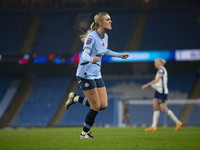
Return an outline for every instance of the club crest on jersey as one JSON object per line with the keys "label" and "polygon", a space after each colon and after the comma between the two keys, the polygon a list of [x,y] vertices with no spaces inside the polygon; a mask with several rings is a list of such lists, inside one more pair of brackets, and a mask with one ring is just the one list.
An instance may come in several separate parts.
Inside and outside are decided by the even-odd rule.
{"label": "club crest on jersey", "polygon": [[92,41],[92,39],[90,38],[88,38],[86,44],[89,45]]}

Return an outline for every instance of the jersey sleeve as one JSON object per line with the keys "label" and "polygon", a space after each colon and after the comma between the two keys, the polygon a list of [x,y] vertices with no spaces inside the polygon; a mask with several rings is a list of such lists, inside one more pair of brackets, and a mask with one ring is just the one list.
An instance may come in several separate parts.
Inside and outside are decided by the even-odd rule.
{"label": "jersey sleeve", "polygon": [[115,52],[111,50],[107,49],[106,53],[104,54],[111,57],[115,57],[122,58],[122,54]]}
{"label": "jersey sleeve", "polygon": [[159,75],[163,76],[164,74],[164,70],[163,69],[159,69],[158,72]]}
{"label": "jersey sleeve", "polygon": [[90,50],[86,48],[85,48],[82,55],[83,60],[91,62],[89,61],[92,61],[92,57],[90,57],[89,52],[90,54]]}
{"label": "jersey sleeve", "polygon": [[84,43],[83,50],[86,49],[87,49],[91,50],[95,42],[95,40],[92,36],[88,35],[90,36],[87,36]]}

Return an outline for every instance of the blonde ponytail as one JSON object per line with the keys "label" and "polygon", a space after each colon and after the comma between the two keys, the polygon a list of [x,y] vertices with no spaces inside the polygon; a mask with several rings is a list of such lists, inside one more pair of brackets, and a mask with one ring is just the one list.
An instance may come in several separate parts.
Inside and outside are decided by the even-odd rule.
{"label": "blonde ponytail", "polygon": [[94,16],[94,22],[90,25],[90,29],[86,31],[88,32],[85,33],[84,31],[83,34],[80,35],[80,38],[83,43],[85,42],[85,40],[89,34],[93,31],[98,28],[98,22],[103,20],[103,17],[109,13],[105,12],[100,12]]}
{"label": "blonde ponytail", "polygon": [[95,30],[95,22],[93,22],[90,26],[90,30],[87,30],[87,32],[80,35],[81,40],[84,44],[84,42],[86,38],[91,32]]}

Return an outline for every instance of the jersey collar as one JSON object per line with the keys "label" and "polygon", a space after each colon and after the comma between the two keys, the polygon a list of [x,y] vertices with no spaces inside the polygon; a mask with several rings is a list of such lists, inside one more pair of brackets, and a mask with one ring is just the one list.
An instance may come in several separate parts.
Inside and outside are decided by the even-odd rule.
{"label": "jersey collar", "polygon": [[99,38],[103,39],[104,39],[105,35],[104,36],[103,38],[102,38],[96,29],[95,30],[95,31],[99,37]]}

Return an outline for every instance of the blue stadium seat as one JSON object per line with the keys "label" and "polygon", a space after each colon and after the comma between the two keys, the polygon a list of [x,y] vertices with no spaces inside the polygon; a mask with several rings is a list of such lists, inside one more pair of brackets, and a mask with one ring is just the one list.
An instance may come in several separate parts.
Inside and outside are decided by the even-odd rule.
{"label": "blue stadium seat", "polygon": [[129,114],[130,124],[135,125],[140,125],[145,124],[150,125],[152,122],[152,116],[153,112],[152,105],[129,105]]}
{"label": "blue stadium seat", "polygon": [[193,10],[189,9],[180,9],[174,8],[176,9],[160,10],[156,10],[149,12],[149,13],[143,37],[141,41],[140,49],[147,50],[153,50],[184,49],[191,49],[198,48],[200,47],[200,43],[198,42],[200,39],[200,28],[197,22],[196,23],[192,21],[192,18],[195,12]]}
{"label": "blue stadium seat", "polygon": [[27,13],[23,12],[13,13],[8,13],[4,12],[6,13],[1,13],[0,18],[0,53],[9,54],[15,54],[19,53],[19,51],[27,29],[29,21],[30,21],[30,17]]}
{"label": "blue stadium seat", "polygon": [[111,77],[104,77],[104,81],[107,88],[108,97],[116,98],[139,99],[151,99],[153,95],[153,91],[150,87],[145,93],[142,89],[141,91],[141,86],[152,79],[153,77],[154,76],[144,78],[138,77],[131,77],[133,76],[126,77],[116,76],[115,78]]}
{"label": "blue stadium seat", "polygon": [[10,85],[13,80],[11,77],[7,77],[1,76],[0,79],[0,103],[2,99]]}
{"label": "blue stadium seat", "polygon": [[36,80],[35,85],[33,88],[32,92],[28,98],[21,111],[20,114],[19,118],[16,124],[18,126],[47,126],[56,112],[68,89],[71,82],[71,77],[69,76],[38,76]]}
{"label": "blue stadium seat", "polygon": [[68,53],[69,50],[73,39],[74,34],[74,30],[70,25],[70,14],[66,12],[59,13],[57,12],[52,13],[50,12],[46,12],[46,13],[42,18],[38,33],[35,42],[33,46],[33,52],[38,53],[55,53],[59,54]]}
{"label": "blue stadium seat", "polygon": [[190,116],[188,120],[187,119],[187,124],[190,125],[200,125],[200,104],[195,104]]}
{"label": "blue stadium seat", "polygon": [[67,125],[69,126],[73,126],[82,125],[84,123],[85,119],[85,117],[88,111],[89,111],[89,107],[84,106],[78,103],[73,105],[65,112],[65,113],[60,122],[59,121],[59,125],[63,126]]}
{"label": "blue stadium seat", "polygon": [[169,93],[169,98],[174,99],[174,98],[183,99],[187,99],[188,97],[188,95],[192,87],[193,83],[195,80],[195,76],[193,75],[182,74],[180,75],[173,75],[169,76],[168,85],[169,90],[170,94]]}
{"label": "blue stadium seat", "polygon": [[[146,125],[151,126],[152,122],[153,114],[153,106],[151,105],[129,105],[129,108],[130,124],[135,125]],[[160,116],[158,121],[158,125],[175,125],[175,124],[168,116],[168,115],[160,111]],[[169,105],[168,108],[172,110],[177,117],[180,115],[181,111],[183,106],[181,105]]]}
{"label": "blue stadium seat", "polygon": [[[122,77],[121,76],[109,77],[104,76],[104,81],[107,88],[107,92],[109,97],[116,98],[138,99],[152,99],[154,95],[154,91],[151,87],[144,90],[146,91],[141,90],[141,86],[146,83],[154,79],[154,76],[144,76],[136,77],[132,76]],[[187,98],[195,78],[193,75],[182,74],[181,76],[179,75],[175,75],[169,76],[168,85],[169,90],[169,94],[168,98],[171,99],[185,99]]]}
{"label": "blue stadium seat", "polygon": [[128,49],[128,45],[130,41],[130,38],[132,33],[133,27],[135,23],[136,17],[137,16],[135,12],[128,12],[130,13],[124,12],[112,12],[110,13],[109,13],[113,22],[112,26],[112,30],[110,31],[108,31],[109,40],[108,41],[108,48],[115,51],[123,51]]}

